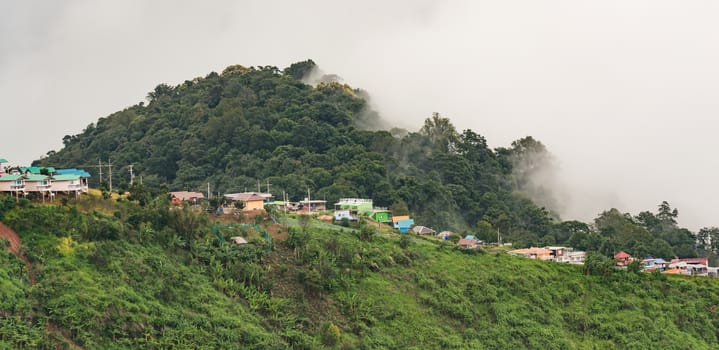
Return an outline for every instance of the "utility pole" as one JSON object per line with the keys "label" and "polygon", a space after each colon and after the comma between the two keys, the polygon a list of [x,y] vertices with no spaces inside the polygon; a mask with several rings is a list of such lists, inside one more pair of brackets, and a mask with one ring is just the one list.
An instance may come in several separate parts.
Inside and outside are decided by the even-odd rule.
{"label": "utility pole", "polygon": [[207,184],[207,188],[208,200],[211,199],[210,185],[209,181]]}
{"label": "utility pole", "polygon": [[258,178],[257,183],[258,193],[261,192],[261,180],[259,179]]}
{"label": "utility pole", "polygon": [[310,194],[310,190],[308,186],[307,192],[308,196],[307,198],[308,214],[311,212],[311,205],[310,203],[311,199]]}
{"label": "utility pole", "polygon": [[98,188],[101,188],[102,184],[102,166],[101,159],[98,160],[99,178],[99,184]]}
{"label": "utility pole", "polygon": [[133,168],[133,164],[130,164],[129,166],[130,180],[130,184],[132,187],[134,178]]}
{"label": "utility pole", "polygon": [[267,181],[267,192],[269,195],[270,191],[270,185],[269,178],[265,181]]}
{"label": "utility pole", "polygon": [[109,191],[112,192],[112,169],[111,160],[112,159],[108,158],[108,165],[109,173],[108,178],[109,176]]}

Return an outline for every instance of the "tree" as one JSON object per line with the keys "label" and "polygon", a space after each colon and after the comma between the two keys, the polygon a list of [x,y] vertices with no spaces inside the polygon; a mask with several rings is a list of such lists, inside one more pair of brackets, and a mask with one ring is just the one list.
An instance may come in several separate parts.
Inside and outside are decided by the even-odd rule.
{"label": "tree", "polygon": [[283,73],[290,76],[294,79],[301,80],[309,75],[312,71],[312,70],[316,69],[316,64],[313,60],[309,59],[304,61],[293,63],[289,67],[284,69]]}
{"label": "tree", "polygon": [[458,135],[456,130],[448,118],[445,118],[435,111],[430,118],[425,119],[424,124],[420,131],[421,134],[428,137],[431,143],[439,150],[443,152],[454,152],[458,139]]}
{"label": "tree", "polygon": [[202,231],[201,229],[209,223],[209,219],[203,211],[191,208],[189,205],[185,205],[181,208],[177,208],[169,212],[169,226],[186,242],[190,244],[202,235]]}
{"label": "tree", "polygon": [[678,216],[678,211],[676,208],[672,209],[667,201],[663,201],[658,207],[658,211],[656,217],[662,224],[670,226],[675,226],[677,223],[676,219]]}

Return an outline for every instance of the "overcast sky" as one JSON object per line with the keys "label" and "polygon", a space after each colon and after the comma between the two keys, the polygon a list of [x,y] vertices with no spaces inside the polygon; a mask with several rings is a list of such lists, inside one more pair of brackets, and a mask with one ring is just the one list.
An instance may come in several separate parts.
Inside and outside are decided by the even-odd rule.
{"label": "overcast sky", "polygon": [[2,104],[0,157],[21,166],[60,146],[63,135],[80,133],[90,122],[140,101],[159,83],[175,84],[235,64],[285,66],[311,57],[324,71],[338,74],[355,87],[368,90],[380,115],[398,125],[415,131],[434,110],[451,119],[458,129],[470,128],[486,136],[491,146],[508,146],[511,141],[530,134],[544,143],[561,163],[560,191],[569,195],[563,218],[590,219],[609,207],[631,212],[654,210],[663,199],[680,210],[679,223],[692,228],[719,225],[717,171],[719,88],[719,3],[715,1],[618,0],[588,1],[575,0],[419,1],[233,1],[0,1],[0,100]]}

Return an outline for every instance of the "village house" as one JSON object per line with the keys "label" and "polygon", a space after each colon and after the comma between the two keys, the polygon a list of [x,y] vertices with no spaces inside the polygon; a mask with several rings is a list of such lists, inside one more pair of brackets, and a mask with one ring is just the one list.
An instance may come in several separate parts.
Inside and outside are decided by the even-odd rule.
{"label": "village house", "polygon": [[302,201],[298,202],[299,211],[308,213],[322,211],[326,210],[326,200],[311,200],[305,197]]}
{"label": "village house", "polygon": [[394,216],[392,217],[393,227],[397,229],[401,232],[404,233],[408,232],[410,227],[414,224],[414,220],[409,218],[409,216]]}
{"label": "village house", "polygon": [[663,259],[659,258],[648,257],[642,260],[643,270],[649,272],[657,270],[662,271],[663,271],[668,267],[669,263]]}
{"label": "village house", "polygon": [[62,192],[67,194],[74,193],[77,197],[81,193],[86,192],[85,187],[80,176],[72,174],[65,175],[54,175],[52,178],[52,189],[54,193]]}
{"label": "village house", "polygon": [[372,213],[371,211],[370,217],[374,220],[381,223],[387,223],[391,222],[391,212],[388,210],[384,208],[373,208]]}
{"label": "village house", "polygon": [[24,178],[20,175],[16,174],[4,174],[0,179],[0,192],[9,192],[13,193],[17,196],[21,195],[24,196],[25,194],[25,182]]}
{"label": "village house", "polygon": [[341,220],[356,221],[358,217],[353,217],[349,209],[346,209],[342,210],[336,210],[334,211],[334,215],[335,221],[343,221]]}
{"label": "village house", "polygon": [[[671,260],[665,273],[673,274],[680,274],[696,276],[708,276],[709,274],[708,258],[704,257],[699,258],[676,258]],[[712,273],[716,273],[716,269],[712,269]]]}
{"label": "village house", "polygon": [[46,175],[25,175],[25,192],[36,192],[41,194],[43,201],[47,195],[52,199],[55,195],[52,191],[52,181],[50,177]]}
{"label": "village house", "polygon": [[535,247],[529,247],[531,248],[518,249],[507,252],[512,255],[522,256],[526,258],[541,260],[552,260],[551,251],[550,249]]}
{"label": "village house", "polygon": [[0,158],[0,176],[3,176],[5,173],[5,165],[3,165],[8,163],[8,161],[6,159],[2,158]]}
{"label": "village house", "polygon": [[[53,185],[57,184],[58,182],[62,182],[58,185],[61,191],[67,191],[68,193],[71,191],[78,191],[82,193],[87,193],[89,189],[88,180],[91,176],[87,171],[81,169],[71,168],[66,169],[57,169],[53,178]],[[75,176],[79,177],[79,186],[74,177]],[[73,177],[62,177],[65,175],[73,175]],[[67,185],[67,190],[63,188]],[[61,183],[67,181],[67,184]]]}
{"label": "village house", "polygon": [[170,192],[170,199],[173,204],[180,204],[183,202],[188,202],[192,204],[198,204],[199,201],[205,198],[204,194],[200,192],[178,191],[176,192]]}
{"label": "village house", "polygon": [[626,266],[628,265],[634,260],[632,256],[625,252],[621,251],[614,255],[614,259],[617,260],[616,265],[617,266]]}
{"label": "village house", "polygon": [[264,202],[268,196],[262,194],[257,192],[246,192],[240,193],[225,194],[225,198],[235,202],[239,202],[243,203],[243,211],[247,211],[264,210]]}
{"label": "village house", "polygon": [[480,241],[478,240],[473,236],[466,236],[465,238],[461,238],[458,242],[457,244],[463,248],[468,249],[477,249],[479,246]]}
{"label": "village house", "polygon": [[[347,218],[348,220],[355,221],[359,219],[359,215],[364,215],[368,216],[372,213],[373,207],[373,203],[372,199],[352,198],[340,198],[338,202],[334,204],[335,214],[334,213],[335,218]],[[348,215],[346,211],[348,211]]]}

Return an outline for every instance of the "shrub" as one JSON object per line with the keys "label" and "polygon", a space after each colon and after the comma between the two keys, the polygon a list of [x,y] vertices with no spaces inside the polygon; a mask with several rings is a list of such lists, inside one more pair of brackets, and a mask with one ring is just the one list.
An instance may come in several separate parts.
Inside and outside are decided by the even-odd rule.
{"label": "shrub", "polygon": [[320,331],[320,337],[323,344],[327,346],[334,346],[339,342],[341,334],[338,326],[331,322],[327,322],[322,325]]}

